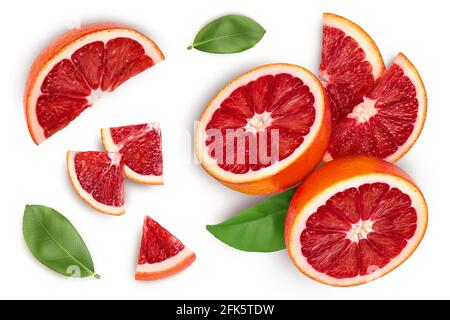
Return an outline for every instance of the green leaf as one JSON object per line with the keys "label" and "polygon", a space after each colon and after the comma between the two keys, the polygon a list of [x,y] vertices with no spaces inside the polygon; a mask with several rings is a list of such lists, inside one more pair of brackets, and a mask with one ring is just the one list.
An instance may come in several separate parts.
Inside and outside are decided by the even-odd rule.
{"label": "green leaf", "polygon": [[218,239],[230,246],[237,249],[250,252],[273,252],[281,250],[285,248],[284,235],[284,228],[285,218],[289,204],[295,189],[291,189],[267,199],[239,213],[230,219],[216,225],[210,225],[206,226],[207,230]]}
{"label": "green leaf", "polygon": [[194,48],[198,50],[210,53],[218,53],[222,54],[229,53],[236,53],[244,51],[253,47],[261,40],[266,31],[260,24],[248,17],[240,15],[226,15],[215,20],[209,23],[200,30],[196,36],[192,45],[187,48],[190,49]]}
{"label": "green leaf", "polygon": [[86,277],[93,276],[99,279],[100,277],[94,272],[94,265],[89,251],[81,237],[69,220],[55,210],[51,208],[40,205],[27,205],[24,210],[23,225],[23,232],[26,244],[35,258],[52,270],[65,276],[72,277]]}

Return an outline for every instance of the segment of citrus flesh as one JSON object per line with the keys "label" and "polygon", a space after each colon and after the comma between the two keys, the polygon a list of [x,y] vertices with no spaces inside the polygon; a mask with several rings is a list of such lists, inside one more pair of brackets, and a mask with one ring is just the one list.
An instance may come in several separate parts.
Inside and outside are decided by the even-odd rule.
{"label": "segment of citrus flesh", "polygon": [[152,184],[163,184],[163,168],[162,145],[161,132],[159,124],[155,123],[149,123],[145,124],[133,125],[102,129],[102,140],[106,150],[112,152],[121,152],[126,176],[131,179],[138,182]]}
{"label": "segment of citrus flesh", "polygon": [[326,158],[337,158],[349,155],[370,155],[393,162],[399,159],[416,141],[422,128],[426,114],[426,96],[423,84],[415,68],[404,55],[400,53],[394,61],[391,66],[376,82],[364,98],[362,102],[355,106],[346,116],[335,122],[332,132],[330,144]]}
{"label": "segment of citrus flesh", "polygon": [[118,215],[124,213],[124,177],[122,157],[120,153],[87,151],[89,152],[77,152],[69,151],[67,157],[68,172],[72,183],[78,194],[90,205],[101,212],[113,215]]}
{"label": "segment of citrus flesh", "polygon": [[384,64],[378,49],[376,45],[367,33],[354,23],[344,18],[331,14],[324,14],[322,57],[320,68],[320,76],[329,97],[332,114],[332,132],[330,144],[324,160],[329,161],[335,158],[351,155],[366,155],[373,156],[394,162],[403,156],[412,146],[417,139],[422,128],[426,112],[426,93],[418,72],[403,54],[398,55],[389,70],[383,72]]}
{"label": "segment of citrus flesh", "polygon": [[[365,283],[377,278],[393,269],[406,259],[414,250],[420,241],[426,226],[426,214],[423,210],[422,199],[417,190],[409,190],[406,184],[395,180],[391,182],[377,182],[365,183],[353,187],[349,186],[340,192],[336,193],[327,199],[322,196],[316,208],[308,210],[312,214],[305,214],[298,223],[299,227],[294,238],[298,265],[307,274],[313,278],[331,285],[348,286]],[[399,189],[407,187],[406,192]]]}
{"label": "segment of citrus flesh", "polygon": [[56,56],[40,72],[27,102],[27,112],[30,130],[34,140],[38,144],[66,126],[77,117],[97,99],[101,92],[109,92],[114,90],[128,79],[140,73],[161,61],[163,57],[156,45],[148,38],[132,30],[120,29],[118,30],[107,30],[93,33],[81,39],[77,39]]}
{"label": "segment of citrus flesh", "polygon": [[178,239],[154,220],[147,216],[144,221],[141,245],[135,277],[138,280],[154,280],[163,278],[175,274],[191,265],[195,258],[195,253],[189,249]]}
{"label": "segment of citrus flesh", "polygon": [[221,178],[227,181],[244,182],[271,175],[283,169],[306,149],[314,138],[320,128],[320,124],[323,119],[322,109],[317,106],[323,102],[322,90],[320,86],[309,72],[297,66],[279,64],[264,66],[253,70],[245,74],[233,82],[216,97],[202,117],[200,126],[197,132],[205,136],[199,139],[201,146],[197,145],[204,163]]}
{"label": "segment of citrus flesh", "polygon": [[332,14],[324,13],[320,77],[329,96],[333,126],[341,119],[347,116],[356,106],[364,101],[364,97],[372,88],[376,79],[380,76],[384,69],[384,64],[376,44],[364,30],[354,23],[342,17]]}

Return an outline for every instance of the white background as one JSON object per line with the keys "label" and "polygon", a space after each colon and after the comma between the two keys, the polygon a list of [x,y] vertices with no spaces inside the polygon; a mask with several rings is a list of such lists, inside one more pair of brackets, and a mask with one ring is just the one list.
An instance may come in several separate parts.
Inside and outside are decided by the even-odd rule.
{"label": "white background", "polygon": [[[449,5],[444,1],[362,1],[358,0],[294,1],[229,0],[225,1],[149,1],[41,1],[10,1],[3,3],[0,13],[1,43],[0,47],[1,139],[0,287],[0,298],[126,298],[140,299],[235,298],[273,299],[356,298],[450,298],[450,279],[447,274],[450,265],[449,232],[450,221],[449,200],[448,134],[450,114],[448,17]],[[259,200],[230,190],[216,182],[192,161],[191,146],[194,123],[211,97],[229,80],[252,67],[271,62],[295,63],[316,71],[320,60],[321,38],[321,14],[325,11],[340,14],[360,24],[375,39],[388,65],[401,49],[419,69],[428,91],[429,112],[424,131],[414,147],[398,164],[412,175],[424,193],[429,204],[429,228],[422,244],[411,258],[398,269],[381,279],[361,287],[340,289],[319,284],[302,275],[289,260],[285,251],[271,254],[244,253],[225,246],[205,231],[205,225],[219,222]],[[128,82],[84,113],[67,128],[37,148],[29,136],[23,112],[22,96],[28,70],[35,57],[54,37],[73,25],[99,21],[114,21],[134,26],[154,39],[166,55],[165,61]],[[66,150],[95,150],[101,148],[99,133],[101,127],[139,123],[159,120],[163,129],[165,186],[146,186],[126,182],[126,214],[121,217],[104,216],[83,203],[71,187],[65,168]],[[103,279],[67,279],[51,272],[37,262],[26,249],[21,230],[24,204],[44,204],[55,208],[68,217],[81,233],[93,256],[96,269]],[[144,283],[134,281],[134,270],[138,252],[143,216],[149,213],[197,253],[197,261],[187,270],[166,280]],[[209,20],[227,13],[239,13],[251,16],[266,28],[267,34],[255,48],[236,55],[213,55],[186,49],[198,30]]]}

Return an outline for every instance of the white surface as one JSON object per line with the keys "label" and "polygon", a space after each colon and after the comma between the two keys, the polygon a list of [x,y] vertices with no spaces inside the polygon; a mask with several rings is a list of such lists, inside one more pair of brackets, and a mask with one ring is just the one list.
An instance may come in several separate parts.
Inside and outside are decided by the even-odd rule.
{"label": "white surface", "polygon": [[[450,223],[449,204],[448,132],[450,115],[448,97],[449,49],[447,22],[450,5],[445,1],[362,1],[358,0],[294,1],[229,0],[225,1],[93,1],[59,2],[43,0],[35,2],[21,0],[4,3],[0,15],[2,35],[0,62],[2,156],[0,160],[2,171],[1,198],[3,203],[0,236],[0,298],[128,298],[149,299],[188,298],[345,298],[450,298],[450,278],[446,274],[450,261],[448,227]],[[417,65],[428,90],[429,114],[423,133],[415,146],[399,163],[420,185],[429,204],[429,229],[422,244],[408,261],[392,273],[372,283],[356,288],[341,289],[324,286],[309,279],[298,272],[284,251],[272,254],[250,254],[229,248],[213,238],[205,229],[206,224],[219,222],[259,200],[227,189],[215,181],[192,161],[192,133],[195,119],[199,117],[208,100],[229,80],[250,68],[264,63],[279,62],[297,63],[316,72],[319,63],[321,42],[321,15],[324,10],[343,15],[362,25],[377,42],[388,64],[400,49]],[[37,54],[53,37],[78,22],[111,21],[130,24],[151,36],[165,53],[166,61],[128,82],[82,115],[72,125],[36,148],[28,133],[23,113],[22,96],[28,68]],[[126,193],[127,213],[121,217],[105,216],[88,207],[72,190],[65,166],[66,150],[101,149],[100,127],[160,121],[163,135],[165,186],[148,186],[127,182]],[[23,241],[21,228],[24,205],[33,203],[50,205],[67,216],[79,230],[89,247],[101,280],[90,279],[78,280],[63,278],[42,267],[30,254]],[[170,230],[197,253],[197,261],[183,273],[162,281],[143,283],[133,280],[144,214],[149,214]],[[259,21],[268,31],[256,48],[237,55],[212,55],[186,49],[198,29],[210,19],[226,13],[244,13]]]}

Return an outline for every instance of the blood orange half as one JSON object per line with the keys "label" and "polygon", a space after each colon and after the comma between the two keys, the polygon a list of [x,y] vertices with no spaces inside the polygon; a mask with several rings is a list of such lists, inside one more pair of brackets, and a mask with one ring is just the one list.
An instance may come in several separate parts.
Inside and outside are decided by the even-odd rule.
{"label": "blood orange half", "polygon": [[331,14],[324,14],[322,61],[320,67],[320,75],[329,97],[332,114],[332,131],[329,148],[323,160],[328,161],[337,158],[352,155],[368,155],[384,159],[390,162],[394,162],[401,158],[413,145],[420,135],[426,117],[427,103],[426,92],[422,81],[415,67],[403,54],[399,54],[388,70],[384,71],[383,61],[376,45],[367,33],[354,23],[344,18]]}
{"label": "blood orange half", "polygon": [[127,177],[137,182],[148,184],[163,184],[163,168],[162,145],[161,132],[159,124],[154,123],[143,124],[101,129],[102,141],[106,150],[110,152],[121,152],[124,163],[124,169]]}
{"label": "blood orange half", "polygon": [[70,30],[56,39],[37,57],[30,70],[26,84],[24,102],[29,131],[35,143],[39,144],[58,131],[65,127],[83,111],[92,104],[101,92],[109,92],[114,90],[125,81],[159,62],[165,58],[155,43],[145,35],[133,29],[121,25],[105,23],[85,25],[78,29]]}
{"label": "blood orange half", "polygon": [[104,213],[112,215],[120,215],[124,213],[124,174],[122,157],[120,153],[97,152],[92,151],[84,152],[79,152],[69,151],[67,154],[67,163],[68,173],[73,186],[82,199],[92,207]]}
{"label": "blood orange half", "polygon": [[309,176],[294,194],[287,216],[285,230],[285,238],[289,255],[300,271],[313,279],[329,285],[338,286],[351,286],[363,284],[376,279],[390,272],[404,262],[415,250],[423,238],[427,225],[427,206],[422,194],[406,173],[394,165],[378,158],[363,156],[352,156],[335,160],[325,165]]}
{"label": "blood orange half", "polygon": [[189,249],[179,240],[168,231],[151,218],[147,216],[144,221],[141,246],[135,276],[135,280],[155,280],[167,277],[179,272],[187,268],[195,261],[196,257],[195,253]]}
{"label": "blood orange half", "polygon": [[322,86],[317,78],[307,70],[299,66],[286,64],[270,64],[253,69],[232,81],[213,98],[201,116],[196,131],[196,150],[197,156],[205,170],[222,183],[238,191],[251,194],[266,194],[278,192],[294,185],[307,175],[321,160],[328,145],[331,124],[328,103]]}

